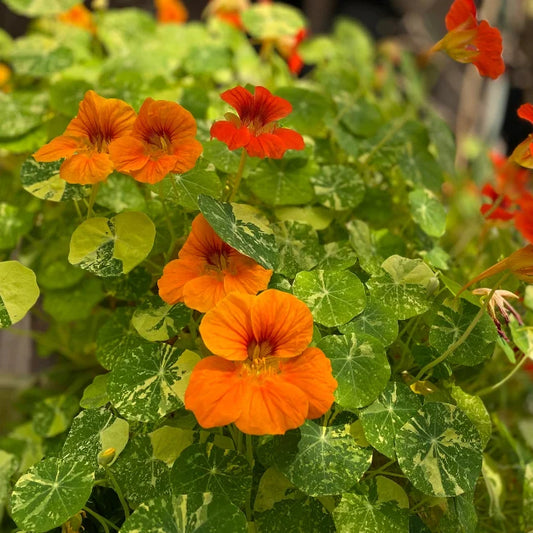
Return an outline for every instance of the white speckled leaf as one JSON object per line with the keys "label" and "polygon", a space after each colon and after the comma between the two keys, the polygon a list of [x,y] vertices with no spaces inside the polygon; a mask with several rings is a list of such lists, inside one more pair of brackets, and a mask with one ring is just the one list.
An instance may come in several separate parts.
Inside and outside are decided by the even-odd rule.
{"label": "white speckled leaf", "polygon": [[327,207],[338,211],[353,208],[360,204],[363,199],[365,190],[364,183],[356,168],[342,165],[326,165],[320,167],[319,172],[311,179],[318,202]]}
{"label": "white speckled leaf", "polygon": [[362,334],[358,335],[351,334],[347,335],[333,335],[324,337],[318,344],[318,348],[322,349],[331,362],[334,376],[338,383],[338,387],[334,393],[336,402],[345,409],[357,409],[371,404],[385,388],[390,376],[390,366],[383,345],[374,337]]}
{"label": "white speckled leaf", "polygon": [[446,227],[446,212],[442,204],[431,191],[424,189],[416,189],[408,194],[411,215],[413,219],[422,229],[428,235],[434,237],[440,237],[444,234]]}
{"label": "white speckled leaf", "polygon": [[147,215],[141,212],[128,211],[121,213],[110,219],[102,217],[95,217],[88,219],[78,226],[72,235],[70,245],[69,262],[102,277],[112,277],[127,273],[144,260],[150,252],[153,246],[156,231],[153,223]]}
{"label": "white speckled leaf", "polygon": [[372,451],[370,447],[364,448],[358,445],[350,433],[350,425],[345,425],[327,427],[319,425],[311,421],[307,421],[296,431],[290,432],[283,436],[275,438],[275,457],[276,465],[280,470],[294,485],[307,494],[313,496],[336,494],[349,489],[358,481],[370,466],[372,458]]}
{"label": "white speckled leaf", "polygon": [[306,303],[311,310],[315,321],[328,327],[341,325],[347,322],[364,309],[366,305],[366,296],[364,286],[356,275],[348,271],[333,271],[315,270],[310,272],[304,271],[297,274],[292,288],[295,295]]}
{"label": "white speckled leaf", "polygon": [[[228,244],[242,253],[252,258],[266,268],[274,268],[277,263],[277,249],[273,235],[265,233],[255,223],[241,218],[236,213],[232,204],[220,202],[208,196],[200,195],[198,199],[198,204],[202,213],[218,235]],[[242,216],[241,211],[237,212]]]}
{"label": "white speckled leaf", "polygon": [[63,432],[69,427],[73,417],[79,411],[78,399],[71,395],[62,394],[60,395],[49,397],[40,402],[35,406],[33,416],[33,425],[36,433],[44,437],[52,437]]}
{"label": "white speckled leaf", "polygon": [[318,268],[324,270],[343,270],[347,269],[355,264],[357,260],[357,255],[351,246],[347,241],[325,243],[323,247]]}
{"label": "white speckled leaf", "polygon": [[172,468],[171,481],[173,494],[186,494],[210,492],[227,496],[235,505],[243,506],[249,500],[252,481],[252,475],[249,463],[244,456],[233,450],[223,449],[213,445],[193,444],[184,450],[175,461]]}
{"label": "white speckled leaf", "polygon": [[13,491],[11,501],[13,518],[19,527],[37,533],[44,532],[59,526],[76,513],[84,506],[91,493],[94,476],[93,468],[82,462],[63,460],[54,457],[45,459],[31,468],[18,479]]}
{"label": "white speckled leaf", "polygon": [[96,204],[103,206],[113,212],[119,213],[126,210],[135,211],[144,211],[146,208],[146,201],[144,196],[139,188],[139,184],[129,176],[115,172],[114,171],[99,188],[95,201]]}
{"label": "white speckled leaf", "polygon": [[11,94],[0,92],[0,109],[2,109],[2,119],[0,122],[0,138],[11,138],[18,137],[38,126],[43,122],[43,116],[47,109],[48,105],[48,95],[46,91],[38,92],[17,92]]}
{"label": "white speckled leaf", "polygon": [[93,380],[84,390],[83,395],[79,402],[81,407],[85,409],[96,409],[102,407],[110,401],[107,392],[107,385],[109,377],[109,374],[103,374],[101,375],[97,375]]}
{"label": "white speckled leaf", "polygon": [[6,504],[11,487],[10,480],[12,475],[17,471],[19,462],[16,456],[3,450],[0,450],[0,523],[2,522],[5,504]]}
{"label": "white speckled leaf", "polygon": [[480,530],[477,527],[478,519],[472,493],[467,494],[463,494],[453,498],[449,498],[445,500],[446,508],[444,513],[438,525],[440,533],[476,533]]}
{"label": "white speckled leaf", "polygon": [[141,504],[120,529],[121,533],[246,533],[248,529],[245,515],[223,495],[206,492],[205,493],[177,495],[171,498],[152,500]]}
{"label": "white speckled leaf", "polygon": [[132,318],[132,324],[140,335],[144,338],[150,341],[163,341],[175,336],[188,324],[191,316],[191,310],[181,303],[170,305],[166,303],[157,295],[152,295],[142,301],[135,311]]}
{"label": "white speckled leaf", "polygon": [[396,458],[395,445],[396,434],[406,421],[410,419],[418,410],[421,405],[420,397],[412,392],[408,386],[400,382],[389,382],[386,388],[372,404],[359,413],[366,439],[379,451],[388,457]]}
{"label": "white speckled leaf", "polygon": [[183,397],[193,368],[200,359],[198,355],[188,350],[182,352],[178,349],[166,344],[147,343],[133,347],[118,361],[112,370],[108,386],[109,397],[116,409],[127,419],[148,422],[154,422],[171,412],[183,406]]}
{"label": "white speckled leaf", "polygon": [[36,282],[36,278],[34,272],[17,261],[5,261],[0,263],[0,328],[5,328],[21,320],[38,299],[40,292]]}
{"label": "white speckled leaf", "polygon": [[477,430],[468,418],[458,407],[449,404],[432,402],[424,405],[399,431],[396,438],[396,451],[399,465],[415,487],[424,493],[440,497],[457,496],[465,492],[472,492],[481,472],[482,456],[482,442]]}

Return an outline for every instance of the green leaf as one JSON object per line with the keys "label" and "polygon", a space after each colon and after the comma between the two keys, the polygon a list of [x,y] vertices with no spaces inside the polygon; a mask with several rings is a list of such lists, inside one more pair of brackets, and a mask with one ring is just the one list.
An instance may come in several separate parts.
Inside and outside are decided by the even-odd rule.
{"label": "green leaf", "polygon": [[456,156],[456,148],[454,135],[447,123],[436,113],[429,113],[426,118],[426,122],[431,143],[432,152],[434,153],[442,169],[451,176],[454,176],[456,172],[455,162]]}
{"label": "green leaf", "polygon": [[159,499],[168,498],[171,494],[170,475],[171,470],[165,463],[154,456],[150,435],[137,435],[130,440],[118,459],[111,467],[113,473],[126,498],[131,505],[135,507],[155,496]]}
{"label": "green leaf", "polygon": [[349,268],[355,264],[357,260],[357,256],[353,249],[347,241],[342,241],[338,242],[331,242],[324,244],[318,268],[322,270],[344,270]]}
{"label": "green leaf", "polygon": [[252,475],[249,463],[244,456],[234,450],[222,449],[214,445],[193,444],[184,450],[176,460],[172,468],[171,481],[173,494],[189,494],[211,492],[215,494],[221,494],[229,498],[235,505],[244,506],[249,499],[252,481]]}
{"label": "green leaf", "polygon": [[397,255],[393,255],[384,261],[381,266],[382,272],[372,277],[367,284],[373,298],[380,301],[389,311],[391,315],[401,320],[413,317],[428,310],[433,298],[433,290],[439,285],[432,270],[421,259],[408,259]]}
{"label": "green leaf", "polygon": [[523,486],[523,513],[526,531],[527,530],[531,529],[533,526],[533,462],[528,462],[525,466]]}
{"label": "green leaf", "polygon": [[283,37],[292,37],[296,35],[300,29],[305,28],[305,21],[300,11],[293,7],[282,3],[276,3],[274,4],[263,4],[253,5],[247,9],[242,14],[242,21],[245,28],[254,38],[261,40],[272,40]]}
{"label": "green leaf", "polygon": [[341,165],[325,165],[320,167],[319,172],[312,177],[312,182],[318,202],[327,207],[338,211],[353,208],[360,204],[363,199],[365,191],[365,187],[363,179],[358,174],[355,168]]}
{"label": "green leaf", "polygon": [[55,457],[45,459],[33,467],[19,478],[13,490],[11,501],[11,510],[13,518],[19,527],[36,533],[45,532],[59,526],[80,510],[86,503],[91,493],[94,475],[93,470],[84,463],[64,460]]}
{"label": "green leaf", "polygon": [[0,107],[2,110],[2,119],[0,122],[0,138],[14,138],[26,133],[40,125],[43,121],[43,116],[47,109],[48,101],[48,97],[46,93],[42,92],[18,92],[10,94],[0,92]]}
{"label": "green leaf", "polygon": [[197,199],[200,194],[216,198],[220,197],[222,190],[220,179],[216,173],[212,171],[194,168],[190,171],[183,174],[172,174],[165,180],[172,184],[170,191],[175,195],[177,204],[189,210],[194,210],[198,209],[198,203]]}
{"label": "green leaf", "polygon": [[170,305],[166,303],[157,295],[151,295],[138,306],[133,315],[131,323],[142,337],[150,341],[163,341],[175,336],[188,324],[191,317],[191,310],[181,303]]}
{"label": "green leaf", "polygon": [[395,501],[401,509],[409,509],[409,499],[404,489],[400,485],[388,478],[380,475],[375,477],[376,483],[376,487],[378,495],[378,501],[380,502]]}
{"label": "green leaf", "polygon": [[[229,150],[226,144],[216,139],[213,139],[208,142],[203,142],[203,158],[214,165],[216,169],[220,170],[226,173],[235,174],[239,167],[240,156],[234,151]],[[246,170],[243,175],[246,176]]]}
{"label": "green leaf", "polygon": [[379,107],[376,103],[360,99],[354,100],[349,91],[336,95],[335,100],[338,108],[338,112],[337,116],[340,117],[340,123],[352,134],[359,137],[369,137],[375,134],[384,123],[384,119]]}
{"label": "green leaf", "polygon": [[96,204],[103,206],[114,212],[119,213],[126,210],[136,210],[141,211],[146,209],[146,203],[144,197],[139,189],[137,182],[130,176],[127,176],[114,171],[98,189],[98,192],[95,200]]}
{"label": "green leaf", "polygon": [[479,433],[467,417],[458,407],[443,403],[430,402],[425,404],[400,430],[396,437],[396,451],[400,467],[417,489],[426,494],[442,497],[456,496],[466,492],[472,492],[481,472],[482,456],[482,444]]}
{"label": "green leaf", "polygon": [[313,496],[336,494],[349,489],[358,481],[370,466],[372,458],[372,449],[359,446],[350,433],[350,427],[345,425],[328,427],[321,426],[311,421],[307,421],[298,430],[289,432],[285,436],[275,437],[275,457],[276,465],[280,470],[294,485],[307,494]]}
{"label": "green leaf", "polygon": [[[431,328],[429,336],[429,342],[438,352],[442,353],[461,338],[465,332],[469,328],[480,309],[476,306],[464,300],[459,300],[459,308],[457,312],[445,305],[441,306]],[[466,339],[451,353],[447,359],[449,363],[470,366],[476,366],[491,356],[494,349],[494,344],[498,334],[495,326],[488,314],[484,313]]]}
{"label": "green leaf", "polygon": [[331,362],[334,376],[338,383],[338,387],[334,393],[336,402],[345,409],[352,410],[371,404],[385,388],[390,376],[390,367],[383,345],[375,338],[364,334],[358,335],[350,334],[348,335],[334,335],[326,336],[318,343],[318,347],[322,349]]}
{"label": "green leaf", "polygon": [[191,47],[189,54],[184,58],[183,67],[191,74],[200,77],[201,75],[210,74],[214,76],[220,74],[220,71],[229,70],[231,66],[232,57],[229,48],[224,45],[207,40],[201,45]]}
{"label": "green leaf", "polygon": [[328,227],[332,222],[334,215],[330,210],[320,206],[315,206],[289,207],[279,207],[274,210],[277,219],[281,221],[294,221],[310,225],[314,230],[322,230]]}
{"label": "green leaf", "polygon": [[360,220],[352,220],[346,225],[349,233],[349,241],[356,253],[361,267],[368,273],[375,275],[380,273],[382,260],[376,246],[369,226],[364,222]]}
{"label": "green leaf", "polygon": [[366,305],[366,296],[364,286],[356,275],[348,271],[332,271],[317,270],[309,272],[301,272],[296,275],[293,287],[294,294],[308,305],[316,322],[329,327],[341,325],[347,322],[362,311]]}
{"label": "green leaf", "polygon": [[144,260],[151,251],[155,237],[155,226],[148,216],[140,212],[124,212],[110,219],[99,217],[90,218],[77,227],[72,236],[70,245],[69,262],[102,277],[112,277],[127,273]]}
{"label": "green leaf", "polygon": [[7,502],[9,494],[11,490],[11,482],[10,484],[11,476],[17,472],[19,462],[16,456],[12,454],[0,449],[0,523],[2,523],[4,512],[4,508]]}
{"label": "green leaf", "polygon": [[72,200],[79,200],[88,195],[90,191],[90,187],[75,184],[71,184],[60,178],[59,171],[62,161],[48,162],[41,163],[36,161],[31,155],[23,164],[21,170],[21,180],[23,188],[31,194],[40,199],[57,202]]}
{"label": "green leaf", "polygon": [[317,265],[321,252],[317,233],[311,226],[294,221],[287,221],[271,225],[273,229],[279,256],[276,271],[292,279],[300,270],[304,269],[309,270]]}
{"label": "green leaf", "polygon": [[178,349],[166,344],[144,343],[133,347],[118,360],[113,368],[108,385],[108,394],[115,408],[127,419],[148,422],[154,422],[171,412],[182,407],[184,394],[193,368],[200,359],[198,355],[188,350],[183,353]]}
{"label": "green leaf", "polygon": [[109,378],[109,374],[96,375],[91,384],[84,389],[82,398],[80,400],[80,406],[85,409],[96,409],[102,407],[110,401],[107,392],[107,385]]}
{"label": "green leaf", "polygon": [[78,3],[77,0],[5,0],[6,5],[14,12],[29,17],[33,17],[57,14],[66,11]]}
{"label": "green leaf", "polygon": [[28,211],[22,207],[15,206],[5,203],[0,203],[0,250],[8,250],[16,247],[20,238],[30,231],[33,225],[33,213]]}
{"label": "green leaf", "polygon": [[408,386],[400,382],[389,382],[385,389],[373,403],[359,413],[360,418],[366,439],[380,452],[390,458],[395,458],[395,440],[398,432],[405,422],[415,415],[421,405],[420,397],[412,392]]}
{"label": "green leaf", "polygon": [[257,220],[248,215],[236,204],[222,203],[208,196],[200,195],[198,199],[199,208],[209,223],[222,240],[240,252],[252,258],[265,268],[274,268],[277,263],[277,250],[273,234],[263,231],[267,228],[257,226]]}
{"label": "green leaf", "polygon": [[127,274],[113,278],[107,278],[103,279],[105,292],[117,299],[124,300],[129,302],[137,300],[146,295],[153,283],[151,275],[144,267],[140,266],[135,268]]}
{"label": "green leaf", "polygon": [[472,533],[479,531],[477,527],[478,519],[476,512],[476,506],[473,500],[473,494],[465,494],[445,500],[446,506],[446,511],[442,517],[438,525],[439,529],[442,533]]}
{"label": "green leaf", "polygon": [[408,194],[411,215],[413,219],[422,229],[428,235],[434,237],[440,237],[445,233],[446,227],[446,211],[442,205],[432,192],[427,189],[416,189]]}
{"label": "green leaf", "polygon": [[170,468],[176,459],[184,449],[193,444],[195,433],[190,429],[186,429],[170,426],[163,426],[149,434],[153,450],[153,456],[167,464]]}
{"label": "green leaf", "polygon": [[5,328],[21,320],[38,299],[40,292],[36,282],[36,278],[34,272],[17,261],[5,261],[0,263],[0,327]]}
{"label": "green leaf", "polygon": [[222,495],[206,492],[202,494],[182,494],[170,498],[151,500],[141,504],[120,529],[121,533],[175,533],[246,533],[248,529],[245,515],[232,503]]}
{"label": "green leaf", "polygon": [[33,416],[33,423],[36,433],[44,437],[52,437],[58,435],[63,432],[69,427],[73,417],[79,411],[77,399],[71,395],[63,394],[47,398],[35,406]]}
{"label": "green leaf", "polygon": [[351,321],[343,325],[339,326],[339,331],[344,334],[355,334],[356,336],[360,334],[370,335],[376,338],[386,346],[392,344],[397,337],[399,331],[398,322],[380,302],[374,298],[370,298],[364,310]]}

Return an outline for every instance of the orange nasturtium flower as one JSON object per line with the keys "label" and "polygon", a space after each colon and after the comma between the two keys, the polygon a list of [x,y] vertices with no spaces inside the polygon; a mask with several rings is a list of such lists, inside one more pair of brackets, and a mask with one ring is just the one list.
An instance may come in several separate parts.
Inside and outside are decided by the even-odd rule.
{"label": "orange nasturtium flower", "polygon": [[266,88],[257,85],[254,95],[240,85],[222,93],[221,98],[235,109],[238,115],[231,113],[224,114],[227,120],[215,122],[210,129],[211,136],[227,144],[229,149],[233,150],[244,147],[248,155],[263,158],[267,157],[277,159],[281,159],[287,149],[300,150],[304,148],[304,142],[302,136],[294,130],[277,126],[277,121],[285,117],[291,113],[292,107],[288,101],[280,97],[272,95]]}
{"label": "orange nasturtium flower", "polygon": [[151,184],[161,181],[169,172],[183,173],[193,168],[202,151],[202,144],[195,139],[196,131],[196,123],[191,113],[175,102],[161,100],[157,102],[151,98],[147,98],[142,105],[133,125],[131,132],[114,142],[110,148],[110,156],[117,170],[130,175],[137,181]]}
{"label": "orange nasturtium flower", "polygon": [[193,221],[192,230],[176,259],[167,264],[158,283],[160,297],[169,304],[183,302],[190,308],[205,312],[212,308],[227,294],[235,291],[252,294],[267,288],[273,270],[267,270],[250,258],[242,254],[227,244],[216,234],[202,214],[198,214]]}
{"label": "orange nasturtium flower", "polygon": [[244,433],[259,435],[268,434],[282,434],[303,424],[305,420],[320,417],[332,406],[337,382],[333,377],[330,361],[319,348],[308,348],[313,332],[313,318],[307,306],[291,294],[271,289],[256,296],[232,292],[204,316],[199,329],[204,343],[214,355],[204,358],[194,367],[185,396],[185,408],[192,410],[201,426],[207,428],[234,423]]}
{"label": "orange nasturtium flower", "polygon": [[180,24],[186,22],[188,18],[188,12],[184,4],[179,0],[154,0],[156,11],[156,17],[159,23],[175,23]]}
{"label": "orange nasturtium flower", "polygon": [[241,13],[248,8],[250,4],[249,0],[210,0],[206,7],[205,12],[206,16],[212,16],[221,20],[237,29],[242,30],[243,26],[241,18]]}
{"label": "orange nasturtium flower", "polygon": [[442,50],[455,60],[462,63],[471,63],[475,65],[481,75],[496,79],[504,72],[505,66],[502,57],[502,39],[499,30],[490,26],[486,20],[477,21],[477,13],[474,0],[455,0],[446,15],[445,22],[448,33],[437,43],[431,48],[430,53]]}
{"label": "orange nasturtium flower", "polygon": [[65,158],[60,168],[60,177],[69,183],[84,184],[94,184],[105,180],[115,169],[109,155],[109,147],[112,142],[129,132],[135,119],[135,112],[131,106],[119,99],[105,99],[92,90],[88,90],[80,103],[77,116],[70,121],[63,135],[58,136],[33,154],[36,161],[41,162],[50,162]]}
{"label": "orange nasturtium flower", "polygon": [[[519,165],[533,170],[533,134],[529,134],[528,137],[517,146],[509,158]],[[517,113],[519,117],[528,121],[533,124],[533,104],[529,103],[525,103],[518,108]]]}
{"label": "orange nasturtium flower", "polygon": [[92,33],[96,33],[96,27],[94,23],[91,11],[82,4],[78,4],[69,9],[69,10],[58,15],[59,20],[64,23],[84,29]]}

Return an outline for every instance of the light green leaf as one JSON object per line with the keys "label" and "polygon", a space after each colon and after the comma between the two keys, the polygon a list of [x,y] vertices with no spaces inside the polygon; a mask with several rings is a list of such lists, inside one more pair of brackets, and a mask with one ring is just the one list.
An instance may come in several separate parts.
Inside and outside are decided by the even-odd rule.
{"label": "light green leaf", "polygon": [[[215,168],[229,174],[235,174],[239,168],[240,154],[237,152],[229,150],[226,144],[216,139],[213,139],[208,142],[203,143],[204,150],[203,153],[203,158],[207,161],[213,164]],[[244,176],[246,176],[246,172],[244,172]]]}
{"label": "light green leaf", "polygon": [[334,376],[338,383],[338,387],[334,393],[336,402],[345,409],[352,410],[371,404],[385,388],[390,376],[390,367],[383,345],[375,338],[364,334],[358,335],[350,334],[348,335],[334,335],[326,336],[318,343],[318,347],[322,349],[331,362]]}
{"label": "light green leaf", "polygon": [[236,505],[243,506],[249,500],[252,481],[252,475],[249,463],[244,456],[233,450],[225,450],[213,445],[193,444],[184,450],[175,461],[172,468],[171,481],[173,494],[189,494],[209,492],[226,496]]}
{"label": "light green leaf", "polygon": [[197,197],[201,194],[216,198],[220,197],[222,190],[221,181],[217,174],[213,171],[194,168],[190,171],[183,174],[172,174],[165,179],[174,184],[169,191],[174,194],[177,204],[189,210],[194,210],[198,209],[198,204]]}
{"label": "light green leaf", "polygon": [[6,250],[15,248],[20,238],[30,231],[33,225],[33,214],[22,207],[17,206],[4,203],[0,203],[0,250],[4,249]]}
{"label": "light green leaf", "polygon": [[153,456],[167,464],[171,468],[176,459],[184,449],[193,444],[194,438],[194,432],[190,429],[186,429],[170,426],[163,426],[149,434],[153,450]]}
{"label": "light green leaf", "polygon": [[442,169],[451,176],[454,176],[456,172],[455,162],[456,156],[456,148],[454,135],[449,126],[438,113],[429,113],[426,117],[426,123],[431,143],[430,150],[434,154]]}
{"label": "light green leaf", "polygon": [[124,533],[179,533],[246,533],[248,529],[245,515],[223,495],[206,492],[201,494],[181,494],[170,498],[151,500],[141,504],[123,525],[120,531]]}
{"label": "light green leaf", "polygon": [[117,410],[128,419],[148,422],[157,421],[167,414],[183,406],[184,394],[193,368],[200,358],[196,353],[187,350],[183,353],[178,349],[166,344],[145,343],[133,347],[118,360],[113,368],[108,385],[108,391],[111,401]]}
{"label": "light green leaf", "polygon": [[96,409],[102,407],[110,401],[107,392],[107,385],[109,378],[109,374],[96,375],[91,384],[84,389],[83,395],[79,403],[82,408],[87,409]]}
{"label": "light green leaf", "polygon": [[396,502],[401,509],[409,509],[409,499],[404,489],[399,484],[384,476],[380,476],[376,476],[376,487],[378,495],[378,502],[385,502],[392,501]]}
{"label": "light green leaf", "polygon": [[457,496],[466,492],[472,492],[481,472],[482,454],[482,444],[479,433],[467,417],[458,407],[443,403],[432,402],[426,404],[401,428],[396,437],[396,451],[399,465],[415,487],[423,493],[440,497]]}
{"label": "light green leaf", "polygon": [[36,533],[45,532],[59,526],[80,510],[86,503],[91,493],[94,476],[93,470],[82,462],[62,460],[54,457],[45,459],[33,467],[19,478],[13,490],[11,501],[12,506],[11,510],[13,518],[19,527]]}
{"label": "light green leaf", "polygon": [[245,255],[252,258],[265,268],[274,268],[277,262],[277,251],[273,235],[265,232],[260,229],[255,221],[251,221],[251,216],[247,217],[242,209],[237,211],[238,204],[234,205],[220,202],[208,196],[201,195],[197,198],[200,210],[217,234],[228,244]]}
{"label": "light green leaf", "polygon": [[5,261],[0,263],[0,327],[5,328],[21,320],[38,299],[40,292],[36,282],[36,278],[34,272],[17,261]]}
{"label": "light green leaf", "polygon": [[70,425],[72,419],[79,409],[76,397],[70,395],[63,394],[55,396],[52,396],[38,403],[35,407],[33,415],[33,423],[36,433],[44,437],[52,437],[58,435],[66,430]]}
{"label": "light green leaf", "polygon": [[370,227],[364,222],[360,220],[352,220],[346,225],[349,233],[349,241],[356,253],[362,268],[367,272],[374,275],[381,273],[381,267],[382,259],[378,251],[371,233]]}
{"label": "light green leaf", "polygon": [[373,403],[358,413],[367,439],[378,451],[391,458],[396,458],[395,447],[396,435],[402,426],[417,412],[421,405],[420,396],[413,393],[408,386],[400,382],[389,382],[385,389]]}
{"label": "light green leaf", "polygon": [[155,226],[148,216],[140,212],[124,212],[110,219],[99,217],[90,218],[77,227],[72,236],[69,257],[69,262],[102,277],[112,277],[127,273],[144,260],[151,251],[155,237]]}
{"label": "light green leaf", "polygon": [[446,227],[446,212],[443,206],[432,192],[427,189],[416,189],[408,194],[411,215],[413,219],[422,229],[428,235],[434,237],[440,237],[445,233]]}
{"label": "light green leaf", "polygon": [[364,197],[365,187],[363,180],[354,167],[339,165],[325,165],[320,167],[319,172],[312,177],[312,182],[318,201],[323,205],[337,211],[353,208],[360,204]]}
{"label": "light green leaf", "polygon": [[275,438],[275,457],[276,465],[280,470],[294,485],[307,494],[313,496],[336,494],[349,489],[358,481],[370,466],[372,458],[372,449],[359,446],[350,433],[350,426],[346,425],[329,427],[321,426],[311,421],[307,421],[296,431],[292,431],[283,436]]}
{"label": "light green leaf", "polygon": [[285,207],[279,207],[274,210],[276,218],[281,221],[294,221],[309,225],[316,230],[322,230],[328,227],[332,222],[334,215],[330,210],[320,206],[304,206],[300,207],[296,206],[292,207],[289,206]]}
{"label": "light green leaf", "polygon": [[533,462],[528,462],[525,466],[523,486],[523,513],[526,530],[533,528]]}
{"label": "light green leaf", "polygon": [[10,481],[11,477],[17,471],[19,462],[16,457],[16,456],[3,450],[0,450],[0,523],[2,522],[5,504],[6,504],[11,487]]}
{"label": "light green leaf", "polygon": [[300,29],[305,28],[305,21],[300,11],[293,7],[285,4],[280,3],[270,4],[265,3],[263,4],[254,4],[242,13],[242,21],[246,30],[255,38],[261,40],[275,40],[281,37],[292,37],[296,35]]}
{"label": "light green leaf", "polygon": [[40,125],[43,121],[43,116],[47,109],[48,101],[48,95],[44,91],[40,92],[18,92],[9,94],[0,91],[0,107],[2,110],[2,119],[0,122],[0,138],[14,138],[26,133]]}
{"label": "light green leaf", "polygon": [[294,294],[308,305],[316,322],[327,326],[336,326],[346,323],[366,307],[366,296],[364,286],[356,275],[348,271],[332,271],[317,270],[309,272],[301,272],[296,275],[293,287]]}
{"label": "light green leaf", "polygon": [[119,213],[126,210],[132,210],[143,211],[146,207],[146,203],[144,197],[139,189],[137,182],[130,176],[127,176],[114,171],[98,189],[98,192],[95,200],[96,204],[103,206],[114,212]]}
{"label": "light green leaf", "polygon": [[144,338],[150,341],[163,341],[175,336],[188,324],[191,317],[191,310],[181,303],[170,305],[166,303],[157,295],[151,295],[140,304],[135,311],[132,318],[132,324],[140,335]]}
{"label": "light green leaf", "polygon": [[320,261],[318,265],[318,269],[325,270],[344,270],[349,268],[355,264],[357,260],[357,255],[353,249],[347,241],[342,241],[338,242],[331,242],[324,244]]}
{"label": "light green leaf", "polygon": [[[459,339],[471,325],[479,311],[478,307],[464,300],[459,300],[459,309],[455,311],[446,305],[441,306],[430,330],[429,343],[441,354]],[[495,325],[485,312],[463,343],[452,352],[447,359],[449,363],[474,366],[479,364],[491,356],[494,349],[494,343],[497,338],[497,331]]]}
{"label": "light green leaf", "polygon": [[503,512],[503,508],[505,501],[504,484],[504,480],[498,463],[492,459],[488,454],[484,454],[482,465],[482,473],[486,488],[490,499],[489,516],[495,518],[502,523],[506,518]]}
{"label": "light green leaf", "polygon": [[14,12],[29,17],[34,17],[46,15],[52,15],[66,11],[78,3],[77,0],[5,0],[6,5]]}

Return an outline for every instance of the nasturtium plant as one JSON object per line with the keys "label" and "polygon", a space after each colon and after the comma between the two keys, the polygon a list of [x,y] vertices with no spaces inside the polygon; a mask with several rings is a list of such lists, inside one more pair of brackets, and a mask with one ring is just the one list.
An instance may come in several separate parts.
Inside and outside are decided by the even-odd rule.
{"label": "nasturtium plant", "polygon": [[[0,333],[2,357],[0,444],[0,530],[43,532],[188,532],[433,533],[527,531],[533,527],[532,409],[533,349],[533,202],[531,138],[507,147],[507,157],[494,151],[496,132],[479,128],[505,100],[481,107],[479,98],[467,103],[477,123],[463,132],[463,101],[456,117],[437,112],[435,80],[450,88],[462,86],[461,74],[497,79],[504,71],[500,30],[480,18],[471,0],[448,0],[449,14],[434,23],[426,50],[403,46],[414,39],[376,40],[360,21],[341,17],[321,36],[299,8],[279,2],[209,0],[201,21],[190,21],[181,0],[156,0],[151,12],[127,2],[118,10],[102,1],[81,4],[72,0],[6,0],[4,8],[31,19],[24,34],[14,38],[0,29]],[[516,110],[519,118],[533,124],[533,104],[525,103]]]}

